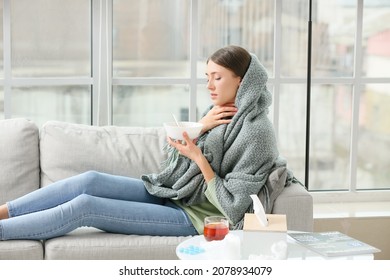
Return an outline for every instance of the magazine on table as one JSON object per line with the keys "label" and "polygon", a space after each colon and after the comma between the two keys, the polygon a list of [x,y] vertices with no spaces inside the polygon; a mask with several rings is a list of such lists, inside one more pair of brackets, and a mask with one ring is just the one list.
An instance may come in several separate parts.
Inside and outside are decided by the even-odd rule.
{"label": "magazine on table", "polygon": [[380,252],[380,250],[370,245],[344,234],[337,231],[331,231],[327,232],[313,232],[291,233],[288,234],[299,243],[304,246],[322,255],[329,257],[341,256],[370,254]]}

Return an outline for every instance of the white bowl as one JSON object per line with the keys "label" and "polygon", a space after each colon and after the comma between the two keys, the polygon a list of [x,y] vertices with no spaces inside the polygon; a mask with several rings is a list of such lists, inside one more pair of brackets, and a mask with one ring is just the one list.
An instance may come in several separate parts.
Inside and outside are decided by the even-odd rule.
{"label": "white bowl", "polygon": [[179,122],[179,126],[174,122],[168,122],[163,124],[167,134],[170,138],[177,140],[184,140],[183,137],[183,132],[186,131],[188,135],[191,140],[197,138],[199,135],[203,126],[203,124],[195,122]]}

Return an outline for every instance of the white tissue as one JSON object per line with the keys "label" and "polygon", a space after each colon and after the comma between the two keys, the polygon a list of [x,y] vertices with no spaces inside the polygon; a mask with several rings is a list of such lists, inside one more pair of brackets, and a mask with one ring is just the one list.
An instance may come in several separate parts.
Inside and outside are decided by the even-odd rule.
{"label": "white tissue", "polygon": [[261,224],[262,226],[267,227],[268,225],[268,220],[267,220],[263,205],[258,197],[258,196],[253,194],[249,196],[252,198],[253,203],[254,213],[257,218]]}

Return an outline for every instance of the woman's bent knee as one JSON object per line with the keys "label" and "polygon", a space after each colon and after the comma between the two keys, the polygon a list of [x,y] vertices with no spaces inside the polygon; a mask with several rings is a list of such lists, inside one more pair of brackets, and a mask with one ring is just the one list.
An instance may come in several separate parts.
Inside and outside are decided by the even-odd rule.
{"label": "woman's bent knee", "polygon": [[80,174],[79,176],[80,176],[85,180],[97,180],[101,175],[101,173],[97,171],[93,170],[91,170]]}
{"label": "woman's bent knee", "polygon": [[95,187],[97,183],[98,183],[102,180],[103,174],[96,171],[87,171],[77,176],[79,177],[75,179],[78,180],[78,185],[83,189],[82,193],[89,193],[89,189]]}

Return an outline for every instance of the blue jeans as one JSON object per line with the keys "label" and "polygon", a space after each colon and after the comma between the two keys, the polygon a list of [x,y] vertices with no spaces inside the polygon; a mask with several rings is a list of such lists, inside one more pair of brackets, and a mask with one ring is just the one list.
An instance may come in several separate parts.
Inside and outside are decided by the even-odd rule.
{"label": "blue jeans", "polygon": [[112,233],[169,236],[184,236],[198,234],[187,215],[181,208],[168,199],[163,199],[151,195],[146,191],[142,180],[90,171],[85,173],[56,182],[17,199],[7,203],[10,219],[0,220],[0,240],[19,239],[25,239],[42,240],[61,236],[79,227],[85,226],[94,227]]}

